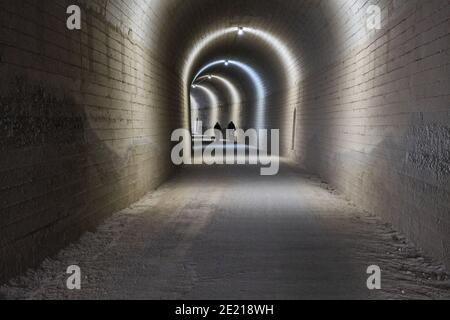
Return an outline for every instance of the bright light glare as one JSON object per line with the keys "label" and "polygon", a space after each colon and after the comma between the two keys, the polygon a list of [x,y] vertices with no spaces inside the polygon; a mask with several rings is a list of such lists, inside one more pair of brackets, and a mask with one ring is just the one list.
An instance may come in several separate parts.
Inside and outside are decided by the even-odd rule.
{"label": "bright light glare", "polygon": [[215,93],[210,89],[202,85],[197,85],[196,88],[201,90],[205,93],[208,98],[210,103],[209,107],[211,111],[210,115],[209,124],[211,128],[218,122],[219,122],[219,101]]}
{"label": "bright light glare", "polygon": [[[298,87],[301,79],[299,65],[297,62],[297,56],[293,54],[291,49],[279,38],[269,32],[253,28],[246,27],[244,32],[257,37],[271,46],[284,66],[284,74],[286,75],[288,84],[287,101],[293,102],[298,101],[298,96],[299,92]],[[228,27],[230,28],[220,29],[207,34],[193,46],[187,58],[182,78],[183,78],[184,91],[189,81],[189,76],[196,60],[204,49],[213,42],[230,33],[236,33],[236,27]],[[264,110],[258,110],[259,115],[257,117],[259,124],[263,123],[262,115],[264,115]],[[290,115],[290,111],[285,112],[286,122],[288,122]],[[265,92],[262,88],[257,89],[258,95]],[[187,92],[185,90],[183,97],[188,98]],[[264,102],[260,102],[260,106],[265,107]],[[260,87],[256,84],[255,82],[255,87]],[[262,83],[259,78],[258,82]],[[288,130],[285,134],[289,134]],[[227,65],[226,60],[224,65]]]}
{"label": "bright light glare", "polygon": [[253,83],[255,87],[256,99],[255,126],[255,128],[263,128],[264,122],[264,117],[263,119],[264,111],[266,106],[264,85],[262,80],[258,73],[252,68],[246,64],[242,63],[238,61],[230,60],[218,60],[210,63],[201,69],[195,76],[193,81],[196,81],[201,74],[210,68],[227,62],[233,66],[235,66],[242,70],[251,78]]}
{"label": "bright light glare", "polygon": [[193,95],[190,96],[191,102],[191,121],[192,127],[191,129],[194,134],[199,134],[199,125],[198,125],[200,120],[199,117],[199,104]]}
{"label": "bright light glare", "polygon": [[195,97],[191,95],[190,97],[191,99],[191,109],[195,110],[199,108],[199,104],[195,98]]}
{"label": "bright light glare", "polygon": [[[231,100],[231,110],[230,121],[233,121],[235,125],[239,127],[240,126],[240,122],[238,118],[239,114],[239,109],[242,102],[242,99],[240,94],[238,90],[234,84],[224,77],[215,75],[209,75],[208,78],[216,80],[220,82],[226,87],[230,94]],[[202,80],[203,77],[198,78]]]}

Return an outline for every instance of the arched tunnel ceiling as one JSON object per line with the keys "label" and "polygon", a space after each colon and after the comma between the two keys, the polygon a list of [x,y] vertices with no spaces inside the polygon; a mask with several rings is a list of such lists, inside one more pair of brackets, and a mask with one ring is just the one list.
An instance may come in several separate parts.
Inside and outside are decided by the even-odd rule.
{"label": "arched tunnel ceiling", "polygon": [[[276,124],[268,125],[268,118],[277,118],[268,114],[267,108],[269,102],[261,97],[281,90],[285,90],[285,96],[279,96],[278,101],[271,101],[271,105],[278,105],[280,110],[286,106],[295,104],[298,100],[299,88],[302,75],[306,70],[306,62],[311,58],[318,59],[318,51],[313,49],[316,43],[314,24],[308,17],[311,10],[317,12],[312,17],[323,14],[322,2],[312,1],[223,1],[218,3],[210,0],[199,0],[176,5],[176,10],[167,10],[174,14],[171,18],[177,21],[170,34],[170,38],[176,39],[176,53],[179,63],[176,67],[176,73],[181,74],[184,104],[187,108],[190,85],[199,71],[209,63],[226,59],[231,59],[244,64],[258,76],[251,76],[255,82],[257,103],[253,104],[253,110],[249,112],[254,114],[252,122],[249,126],[257,128],[270,127],[280,127],[281,122],[287,123],[287,119],[277,120]],[[238,36],[238,28],[244,28],[244,35]],[[283,112],[285,118],[291,111]],[[166,52],[173,52],[170,48]],[[328,37],[329,44],[332,39]]]}
{"label": "arched tunnel ceiling", "polygon": [[[238,92],[240,102],[244,103],[255,99],[254,84],[247,74],[242,69],[232,66],[226,67],[222,64],[219,64],[210,68],[201,74],[194,83],[208,83],[220,89],[221,91],[221,96],[224,100],[225,103],[230,103],[231,95],[230,91],[227,87],[226,81],[230,82]],[[196,93],[191,89],[192,94]],[[214,78],[209,79],[210,75]],[[213,77],[218,77],[218,79]]]}
{"label": "arched tunnel ceiling", "polygon": [[[245,32],[243,36],[238,36],[236,31],[224,37],[224,41],[217,42],[210,46],[209,50],[206,50],[201,53],[196,64],[192,69],[195,73],[190,78],[192,83],[205,82],[212,82],[204,78],[205,76],[218,75],[222,75],[226,80],[232,83],[227,85],[236,87],[239,92],[239,102],[249,102],[246,106],[246,108],[254,109],[258,107],[258,102],[263,97],[286,86],[285,75],[283,73],[282,62],[274,55],[267,54],[267,50],[261,42],[251,38],[251,36]],[[230,96],[229,89],[224,92],[219,90],[218,95],[219,100],[225,100]],[[237,117],[238,111],[235,110],[231,118],[235,123],[240,122]],[[230,101],[226,101],[222,104],[237,104]],[[229,61],[228,66],[220,61]],[[217,81],[213,81],[212,85],[218,86]],[[257,109],[249,112],[256,114]],[[224,88],[223,84],[218,87]],[[254,101],[253,105],[249,101]]]}
{"label": "arched tunnel ceiling", "polygon": [[[238,61],[254,69],[260,76],[263,82],[264,89],[267,93],[282,88],[287,85],[283,71],[283,63],[276,55],[268,54],[267,49],[262,42],[254,37],[250,34],[246,33],[242,36],[238,36],[236,31],[225,36],[223,41],[217,41],[206,50],[202,51],[198,57],[197,61],[191,70],[193,71],[188,79],[193,79],[200,70],[211,62],[223,60],[233,60]],[[223,64],[219,64],[202,72],[199,76],[214,72],[236,73],[242,76],[242,80],[250,81],[238,68],[227,67]]]}
{"label": "arched tunnel ceiling", "polygon": [[213,89],[216,92],[220,105],[229,105],[243,103],[248,100],[253,98],[251,92],[251,83],[247,80],[246,82],[240,75],[231,73],[222,72],[218,70],[213,70],[210,74],[199,77],[196,83],[191,90],[191,96],[198,102],[197,108],[204,108],[208,106],[209,100],[205,98],[205,94],[197,89],[199,85],[206,86]]}
{"label": "arched tunnel ceiling", "polygon": [[[156,56],[163,56],[165,61],[170,61],[168,68],[173,73],[161,75],[161,82],[166,86],[173,86],[175,81],[180,80],[182,108],[188,110],[190,85],[196,72],[211,61],[216,61],[233,55],[256,70],[259,74],[266,96],[283,88],[287,92],[282,99],[285,105],[292,106],[298,102],[298,96],[301,92],[301,81],[314,70],[323,66],[323,61],[330,58],[337,59],[338,52],[350,48],[349,43],[338,41],[343,33],[360,37],[351,27],[349,20],[360,19],[367,4],[360,1],[316,0],[229,0],[225,1],[203,0],[184,1],[176,0],[141,0],[126,5],[132,7],[136,5],[143,14],[139,19],[129,18],[140,36]],[[256,122],[262,124],[265,111],[255,107],[261,114],[256,116]],[[107,2],[107,6],[124,7],[120,0]],[[237,27],[245,27],[245,34],[242,38],[237,36]],[[184,115],[183,125],[188,127],[189,116]],[[159,43],[156,48],[152,43]],[[146,29],[145,24],[152,26]],[[272,100],[272,104],[279,103]]]}
{"label": "arched tunnel ceiling", "polygon": [[[247,43],[258,46],[268,56],[284,50],[288,51],[302,78],[323,59],[338,57],[336,53],[349,48],[349,42],[338,41],[341,34],[352,34],[356,39],[360,36],[352,27],[350,21],[361,20],[368,2],[362,1],[316,0],[229,0],[225,1],[203,0],[184,1],[180,0],[137,0],[132,3],[115,0],[111,0],[102,5],[98,4],[100,12],[106,9],[101,6],[111,8],[106,10],[109,20],[116,21],[124,19],[113,15],[117,11],[141,11],[143,16],[135,17],[130,14],[128,18],[131,24],[130,29],[156,55],[160,54],[168,58],[171,63],[170,69],[174,70],[174,74],[179,74],[189,68],[186,78],[190,78],[202,61],[202,57],[208,57],[219,45],[242,50],[243,43],[238,43],[235,31],[213,39],[203,47],[193,61],[189,61],[190,55],[197,49],[199,44],[213,34],[229,29],[233,30],[239,26],[252,29],[256,31],[245,35]],[[283,49],[264,40],[258,32],[274,38]],[[87,6],[96,6],[89,1]],[[293,66],[289,66],[291,77]],[[254,50],[250,56],[256,55]],[[152,44],[158,43],[157,47]]]}
{"label": "arched tunnel ceiling", "polygon": [[[169,31],[170,38],[176,39],[176,54],[179,58],[181,52],[184,57],[177,68],[182,71],[190,53],[195,46],[210,35],[221,30],[234,29],[240,26],[264,32],[274,37],[291,52],[297,62],[301,65],[306,66],[302,61],[306,61],[308,57],[316,59],[318,52],[314,51],[314,47],[319,47],[317,33],[327,32],[322,19],[319,26],[319,20],[327,15],[331,17],[331,10],[338,1],[318,1],[314,0],[296,1],[281,0],[273,1],[264,0],[224,1],[219,2],[211,0],[183,1],[173,1],[168,4],[167,10],[171,15],[171,21],[178,21]],[[237,44],[236,33],[232,32],[211,41],[202,51],[213,50],[218,41],[230,47]],[[281,48],[274,48],[255,34],[246,34],[247,41],[260,44],[263,52],[270,54]],[[327,37],[327,45],[332,45],[333,37]]]}

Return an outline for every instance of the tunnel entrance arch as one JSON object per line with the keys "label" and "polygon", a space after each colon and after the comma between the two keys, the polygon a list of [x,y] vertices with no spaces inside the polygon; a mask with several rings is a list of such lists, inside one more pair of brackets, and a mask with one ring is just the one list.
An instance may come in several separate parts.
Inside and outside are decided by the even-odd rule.
{"label": "tunnel entrance arch", "polygon": [[[254,28],[248,27],[229,27],[212,32],[204,37],[191,48],[183,68],[182,74],[183,102],[185,110],[186,127],[190,128],[192,124],[191,119],[191,112],[192,110],[189,97],[194,81],[206,70],[210,67],[222,63],[233,63],[236,65],[242,64],[238,61],[234,60],[220,60],[207,64],[203,67],[194,75],[193,68],[202,53],[213,43],[220,41],[223,37],[236,32],[243,32],[252,36],[252,41],[259,41],[265,44],[265,46],[278,60],[284,75],[287,89],[282,101],[297,101],[299,93],[300,73],[300,68],[294,55],[286,44],[279,38],[269,32]],[[267,115],[264,109],[265,105],[260,103],[266,101],[267,95],[263,90],[263,84],[257,89],[258,99],[258,107],[255,111],[255,120],[253,126],[263,128],[267,126]],[[255,83],[264,83],[258,74],[246,66],[240,65],[256,80]],[[283,114],[284,119],[280,120],[280,123],[287,123],[291,113],[288,109]],[[292,134],[290,126],[285,126],[279,129],[285,130],[285,135]],[[292,104],[287,103],[282,107],[287,108],[291,108]],[[190,77],[193,81],[188,81]]]}
{"label": "tunnel entrance arch", "polygon": [[[203,78],[201,75],[212,67],[220,65],[225,65],[229,68],[235,67],[244,72],[251,81],[254,87],[255,95],[256,112],[255,117],[253,120],[257,127],[262,127],[262,119],[261,113],[264,111],[266,99],[265,98],[266,95],[263,82],[259,74],[250,66],[244,63],[238,61],[232,60],[217,60],[206,65],[199,70],[195,76],[190,87],[195,89],[198,85],[195,84],[197,80]],[[233,87],[234,85],[228,82],[227,84],[229,89],[235,100],[237,100],[238,93]],[[237,110],[234,110],[236,114],[235,114],[230,117],[233,122],[239,125],[242,124],[242,119],[238,119],[237,114]]]}

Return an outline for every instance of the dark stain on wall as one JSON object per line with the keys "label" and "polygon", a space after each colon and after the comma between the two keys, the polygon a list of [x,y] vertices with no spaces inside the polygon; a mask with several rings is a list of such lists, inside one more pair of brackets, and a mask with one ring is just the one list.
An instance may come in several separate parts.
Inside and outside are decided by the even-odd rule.
{"label": "dark stain on wall", "polygon": [[53,144],[59,145],[64,144],[85,143],[84,130],[84,116],[75,112],[74,107],[75,103],[70,97],[66,96],[59,97],[46,91],[42,85],[28,85],[23,78],[16,78],[15,83],[11,86],[12,90],[7,94],[0,97],[0,150],[9,150]]}
{"label": "dark stain on wall", "polygon": [[450,175],[450,127],[439,124],[429,124],[431,125],[417,126],[412,128],[408,135],[409,146],[408,150],[413,150],[407,154],[407,161],[420,170],[426,170],[434,173],[438,179],[445,177]]}
{"label": "dark stain on wall", "polygon": [[43,83],[29,81],[27,77],[17,76],[7,85],[7,89],[0,94],[0,146],[2,169],[0,175],[0,281],[4,278],[24,271],[26,266],[36,266],[42,259],[42,255],[53,255],[60,247],[77,238],[83,229],[82,223],[77,220],[86,209],[87,199],[81,192],[87,188],[87,183],[83,177],[87,161],[86,119],[83,111],[75,102],[69,91],[51,87]]}

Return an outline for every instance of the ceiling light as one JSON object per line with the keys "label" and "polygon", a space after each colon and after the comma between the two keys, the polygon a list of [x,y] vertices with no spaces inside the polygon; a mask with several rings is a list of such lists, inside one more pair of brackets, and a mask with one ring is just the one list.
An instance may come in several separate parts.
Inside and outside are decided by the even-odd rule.
{"label": "ceiling light", "polygon": [[226,65],[224,66],[228,66],[229,65],[229,61],[227,59],[224,64]]}
{"label": "ceiling light", "polygon": [[210,79],[211,81],[212,77],[211,75],[210,75],[208,75],[208,79]]}
{"label": "ceiling light", "polygon": [[238,35],[240,36],[244,35],[244,31],[243,27],[239,27],[238,30]]}

